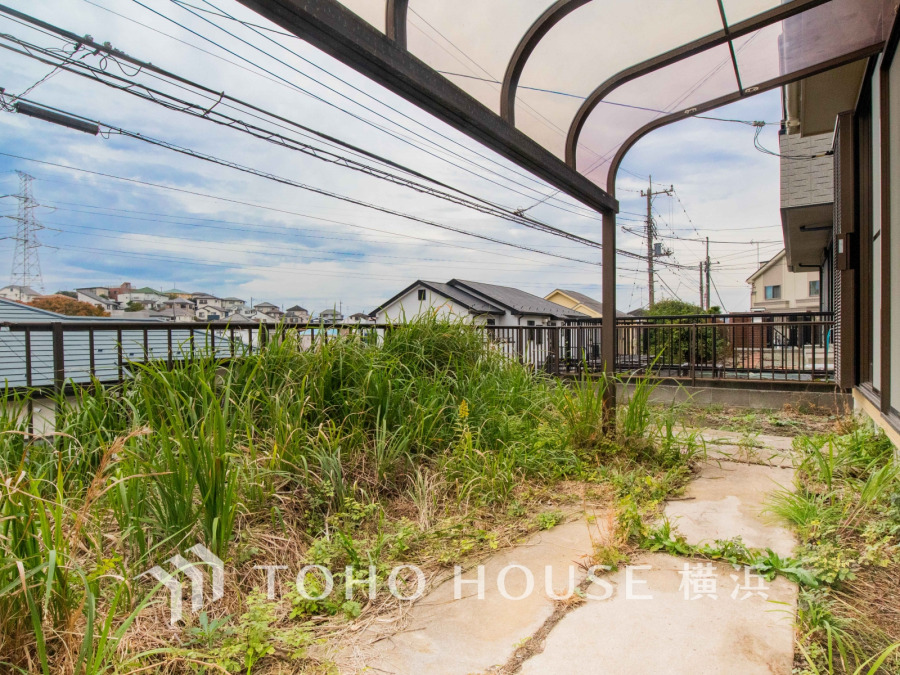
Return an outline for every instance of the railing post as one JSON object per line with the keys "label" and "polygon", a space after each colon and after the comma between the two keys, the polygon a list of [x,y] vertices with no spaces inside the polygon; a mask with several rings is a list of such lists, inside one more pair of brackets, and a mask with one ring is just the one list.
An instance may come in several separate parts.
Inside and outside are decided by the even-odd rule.
{"label": "railing post", "polygon": [[94,329],[90,328],[88,331],[89,363],[89,373],[92,378],[96,375],[95,343],[94,336]]}
{"label": "railing post", "polygon": [[124,381],[124,372],[123,363],[124,359],[123,348],[123,333],[121,328],[119,328],[116,333],[117,349],[117,367],[118,381],[120,382]]}
{"label": "railing post", "polygon": [[553,367],[556,375],[559,375],[561,371],[559,347],[560,341],[559,339],[561,328],[557,326],[553,326],[550,331],[550,350],[554,363]]}
{"label": "railing post", "polygon": [[25,329],[24,333],[25,349],[25,359],[26,385],[29,391],[27,407],[28,423],[28,434],[31,435],[34,433],[34,420],[33,397],[31,390],[33,383],[31,349],[31,333],[29,329]]}
{"label": "railing post", "polygon": [[62,393],[65,383],[65,364],[64,339],[63,326],[62,322],[54,322],[52,325],[52,342],[54,373],[54,388],[57,393]]}
{"label": "railing post", "polygon": [[690,374],[692,386],[696,386],[696,363],[697,337],[698,325],[694,322],[691,326],[690,343],[690,356],[689,358]]}

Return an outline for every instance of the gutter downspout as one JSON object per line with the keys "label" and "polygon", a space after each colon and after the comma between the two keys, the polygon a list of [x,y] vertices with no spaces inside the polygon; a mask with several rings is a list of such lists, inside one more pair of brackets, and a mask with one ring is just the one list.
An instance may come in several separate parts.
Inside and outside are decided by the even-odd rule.
{"label": "gutter downspout", "polygon": [[801,82],[792,82],[784,87],[783,91],[785,120],[784,124],[785,128],[785,133],[789,135],[801,132],[801,122],[800,118],[801,110]]}

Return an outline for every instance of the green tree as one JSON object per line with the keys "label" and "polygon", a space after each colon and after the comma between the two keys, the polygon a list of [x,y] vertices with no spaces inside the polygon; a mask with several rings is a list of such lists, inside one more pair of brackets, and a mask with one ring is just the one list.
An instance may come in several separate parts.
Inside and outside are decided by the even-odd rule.
{"label": "green tree", "polygon": [[123,311],[130,312],[140,311],[144,309],[144,305],[142,303],[135,301],[129,301]]}
{"label": "green tree", "polygon": [[[668,299],[655,303],[648,311],[647,316],[651,318],[651,323],[661,323],[670,327],[648,331],[648,349],[651,359],[661,354],[659,364],[681,364],[691,361],[692,330],[688,325],[683,328],[673,327],[672,324],[698,324],[695,340],[694,357],[695,362],[718,360],[728,347],[722,330],[699,316],[700,315],[720,315],[720,308],[716,306],[706,310],[697,305],[676,299]],[[667,319],[652,317],[673,317]]]}

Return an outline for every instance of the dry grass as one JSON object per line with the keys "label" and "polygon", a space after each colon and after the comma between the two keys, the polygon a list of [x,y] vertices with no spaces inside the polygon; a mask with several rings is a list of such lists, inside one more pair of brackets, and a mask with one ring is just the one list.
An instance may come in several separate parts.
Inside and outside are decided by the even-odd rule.
{"label": "dry grass", "polygon": [[728,431],[790,437],[801,435],[812,435],[826,433],[844,433],[848,415],[844,412],[840,413],[810,405],[794,406],[787,404],[783,408],[775,410],[761,410],[723,406],[699,406],[685,405],[677,407],[677,414],[680,421],[693,428],[707,428]]}

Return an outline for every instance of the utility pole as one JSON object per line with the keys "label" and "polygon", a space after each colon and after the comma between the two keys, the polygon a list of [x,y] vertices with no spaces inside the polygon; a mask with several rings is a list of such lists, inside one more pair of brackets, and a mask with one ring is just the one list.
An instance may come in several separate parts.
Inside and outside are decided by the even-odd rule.
{"label": "utility pole", "polygon": [[16,196],[19,201],[17,217],[11,217],[17,221],[17,232],[14,238],[16,243],[11,272],[10,280],[12,285],[33,286],[43,293],[44,289],[38,251],[41,245],[37,237],[37,232],[44,228],[37,221],[34,215],[35,208],[39,206],[33,197],[31,184],[33,177],[21,171],[17,171],[20,181],[20,193]]}
{"label": "utility pole", "polygon": [[706,237],[706,256],[705,263],[706,285],[706,300],[705,309],[709,311],[711,303],[710,301],[711,295],[710,287],[711,271],[709,248],[709,237]]}
{"label": "utility pole", "polygon": [[[673,185],[666,189],[653,192],[652,177],[650,175],[648,189],[646,192],[642,190],[640,194],[647,199],[647,212],[646,219],[647,237],[648,285],[649,292],[648,297],[648,307],[652,307],[655,303],[655,283],[654,258],[657,254],[654,244],[655,228],[652,213],[652,198],[657,195],[662,194],[671,195],[674,189]],[[658,255],[664,255],[661,250]]]}
{"label": "utility pole", "polygon": [[701,260],[699,264],[699,272],[700,276],[699,281],[699,305],[702,309],[704,306],[704,262]]}

